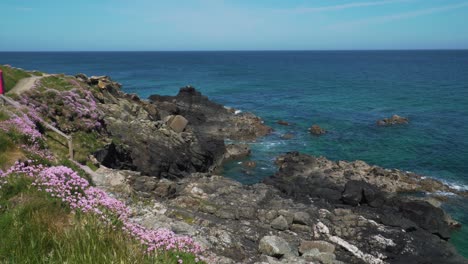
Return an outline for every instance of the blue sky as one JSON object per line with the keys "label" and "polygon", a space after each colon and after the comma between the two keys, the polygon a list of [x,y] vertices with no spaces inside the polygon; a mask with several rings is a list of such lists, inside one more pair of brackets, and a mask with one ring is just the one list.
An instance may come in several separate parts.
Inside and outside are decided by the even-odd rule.
{"label": "blue sky", "polygon": [[170,1],[148,0],[84,0],[76,1],[54,0],[0,0],[0,51],[30,51],[149,50],[335,50],[372,49],[468,49],[468,0],[245,0],[184,0]]}

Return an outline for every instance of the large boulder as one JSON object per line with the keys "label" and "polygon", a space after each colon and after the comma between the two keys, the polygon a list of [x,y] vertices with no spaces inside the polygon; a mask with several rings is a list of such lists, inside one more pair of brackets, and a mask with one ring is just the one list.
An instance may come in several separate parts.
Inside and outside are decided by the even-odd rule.
{"label": "large boulder", "polygon": [[172,130],[178,133],[180,133],[184,131],[188,123],[188,120],[182,116],[180,115],[174,115],[176,116],[171,116],[166,123]]}
{"label": "large boulder", "polygon": [[403,214],[403,216],[409,219],[415,223],[420,227],[444,239],[450,239],[450,227],[446,220],[447,218],[445,212],[440,208],[436,207],[429,203],[425,201],[407,201],[409,202],[404,202],[399,205],[400,209]]}
{"label": "large boulder", "polygon": [[277,230],[283,231],[288,229],[289,227],[289,226],[288,222],[284,216],[280,215],[271,222],[271,227]]}
{"label": "large boulder", "polygon": [[358,181],[352,180],[345,183],[345,188],[342,194],[342,199],[344,203],[349,204],[354,206],[365,203],[370,204],[374,202],[377,199],[381,197],[380,192],[377,188],[363,181]]}
{"label": "large boulder", "polygon": [[259,249],[260,253],[270,256],[278,258],[280,258],[286,255],[294,255],[293,251],[287,241],[282,238],[277,236],[265,236],[260,240],[259,245]]}
{"label": "large boulder", "polygon": [[127,148],[122,145],[117,145],[112,142],[112,143],[99,150],[94,153],[94,157],[103,165],[109,168],[125,170],[132,170],[136,169],[135,165],[133,164],[133,160],[130,152]]}

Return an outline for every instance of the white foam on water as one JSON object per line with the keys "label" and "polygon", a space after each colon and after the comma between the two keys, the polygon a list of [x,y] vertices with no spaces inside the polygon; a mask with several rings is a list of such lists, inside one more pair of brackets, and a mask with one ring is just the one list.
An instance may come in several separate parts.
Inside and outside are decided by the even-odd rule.
{"label": "white foam on water", "polygon": [[452,188],[458,191],[468,191],[468,185],[459,184],[451,183],[445,183],[448,185]]}
{"label": "white foam on water", "polygon": [[435,191],[437,192],[431,193],[432,195],[443,196],[456,196],[456,194],[451,192],[439,191]]}
{"label": "white foam on water", "polygon": [[243,110],[235,110],[234,114],[237,115],[243,112],[241,111]]}

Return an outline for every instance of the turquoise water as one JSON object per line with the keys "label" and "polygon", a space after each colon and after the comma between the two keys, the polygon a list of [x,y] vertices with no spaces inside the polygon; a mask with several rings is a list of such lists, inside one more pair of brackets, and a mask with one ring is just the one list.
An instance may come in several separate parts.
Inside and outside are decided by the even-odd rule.
{"label": "turquoise water", "polygon": [[[0,53],[0,64],[10,64],[28,69],[73,74],[80,72],[90,75],[109,75],[123,84],[126,92],[136,93],[145,98],[154,93],[176,95],[179,87],[190,84],[198,88],[212,99],[226,105],[257,114],[276,130],[272,135],[252,143],[254,153],[250,159],[256,161],[258,166],[247,174],[236,161],[225,166],[225,174],[245,183],[254,183],[274,173],[276,169],[273,164],[274,157],[287,151],[296,150],[315,155],[322,155],[332,159],[354,160],[358,159],[385,167],[412,171],[440,179],[460,188],[468,187],[468,51],[427,51],[279,52],[173,52],[125,53]],[[445,206],[460,221],[468,227],[468,206],[466,200],[455,199]],[[375,120],[393,115],[393,113],[410,118],[410,125],[384,128],[375,126]],[[468,256],[468,232],[466,228],[455,235],[454,242],[462,253]],[[330,132],[321,137],[310,136],[306,130],[312,124],[318,124]],[[280,118],[294,124],[288,128],[274,123]],[[279,137],[285,133],[291,133],[296,136],[290,140],[283,140]]]}

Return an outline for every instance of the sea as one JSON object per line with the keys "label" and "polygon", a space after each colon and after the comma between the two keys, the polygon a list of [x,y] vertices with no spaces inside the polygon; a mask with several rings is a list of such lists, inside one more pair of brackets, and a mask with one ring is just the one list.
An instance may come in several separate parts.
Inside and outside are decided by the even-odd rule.
{"label": "sea", "polygon": [[[406,51],[234,51],[158,52],[0,52],[0,64],[7,64],[29,70],[36,70],[51,73],[106,75],[123,84],[123,90],[146,98],[153,94],[176,95],[181,87],[191,84],[215,102],[263,117],[266,124],[274,128],[274,133],[250,143],[253,154],[247,159],[257,162],[255,169],[247,170],[236,161],[225,164],[223,174],[245,184],[259,183],[263,178],[273,175],[277,169],[274,164],[275,157],[289,151],[298,151],[313,155],[323,156],[333,160],[361,160],[374,165],[408,171],[439,179],[458,189],[468,189],[468,50],[410,50]],[[442,205],[453,217],[465,226],[454,233],[451,240],[461,254],[468,257],[468,200],[446,193],[449,199]],[[410,124],[390,127],[378,127],[375,121],[395,114],[409,118]],[[308,134],[308,128],[315,123],[329,132],[319,137]],[[289,122],[291,126],[282,126],[276,123],[279,119]],[[285,133],[293,134],[293,139],[281,139]]]}

